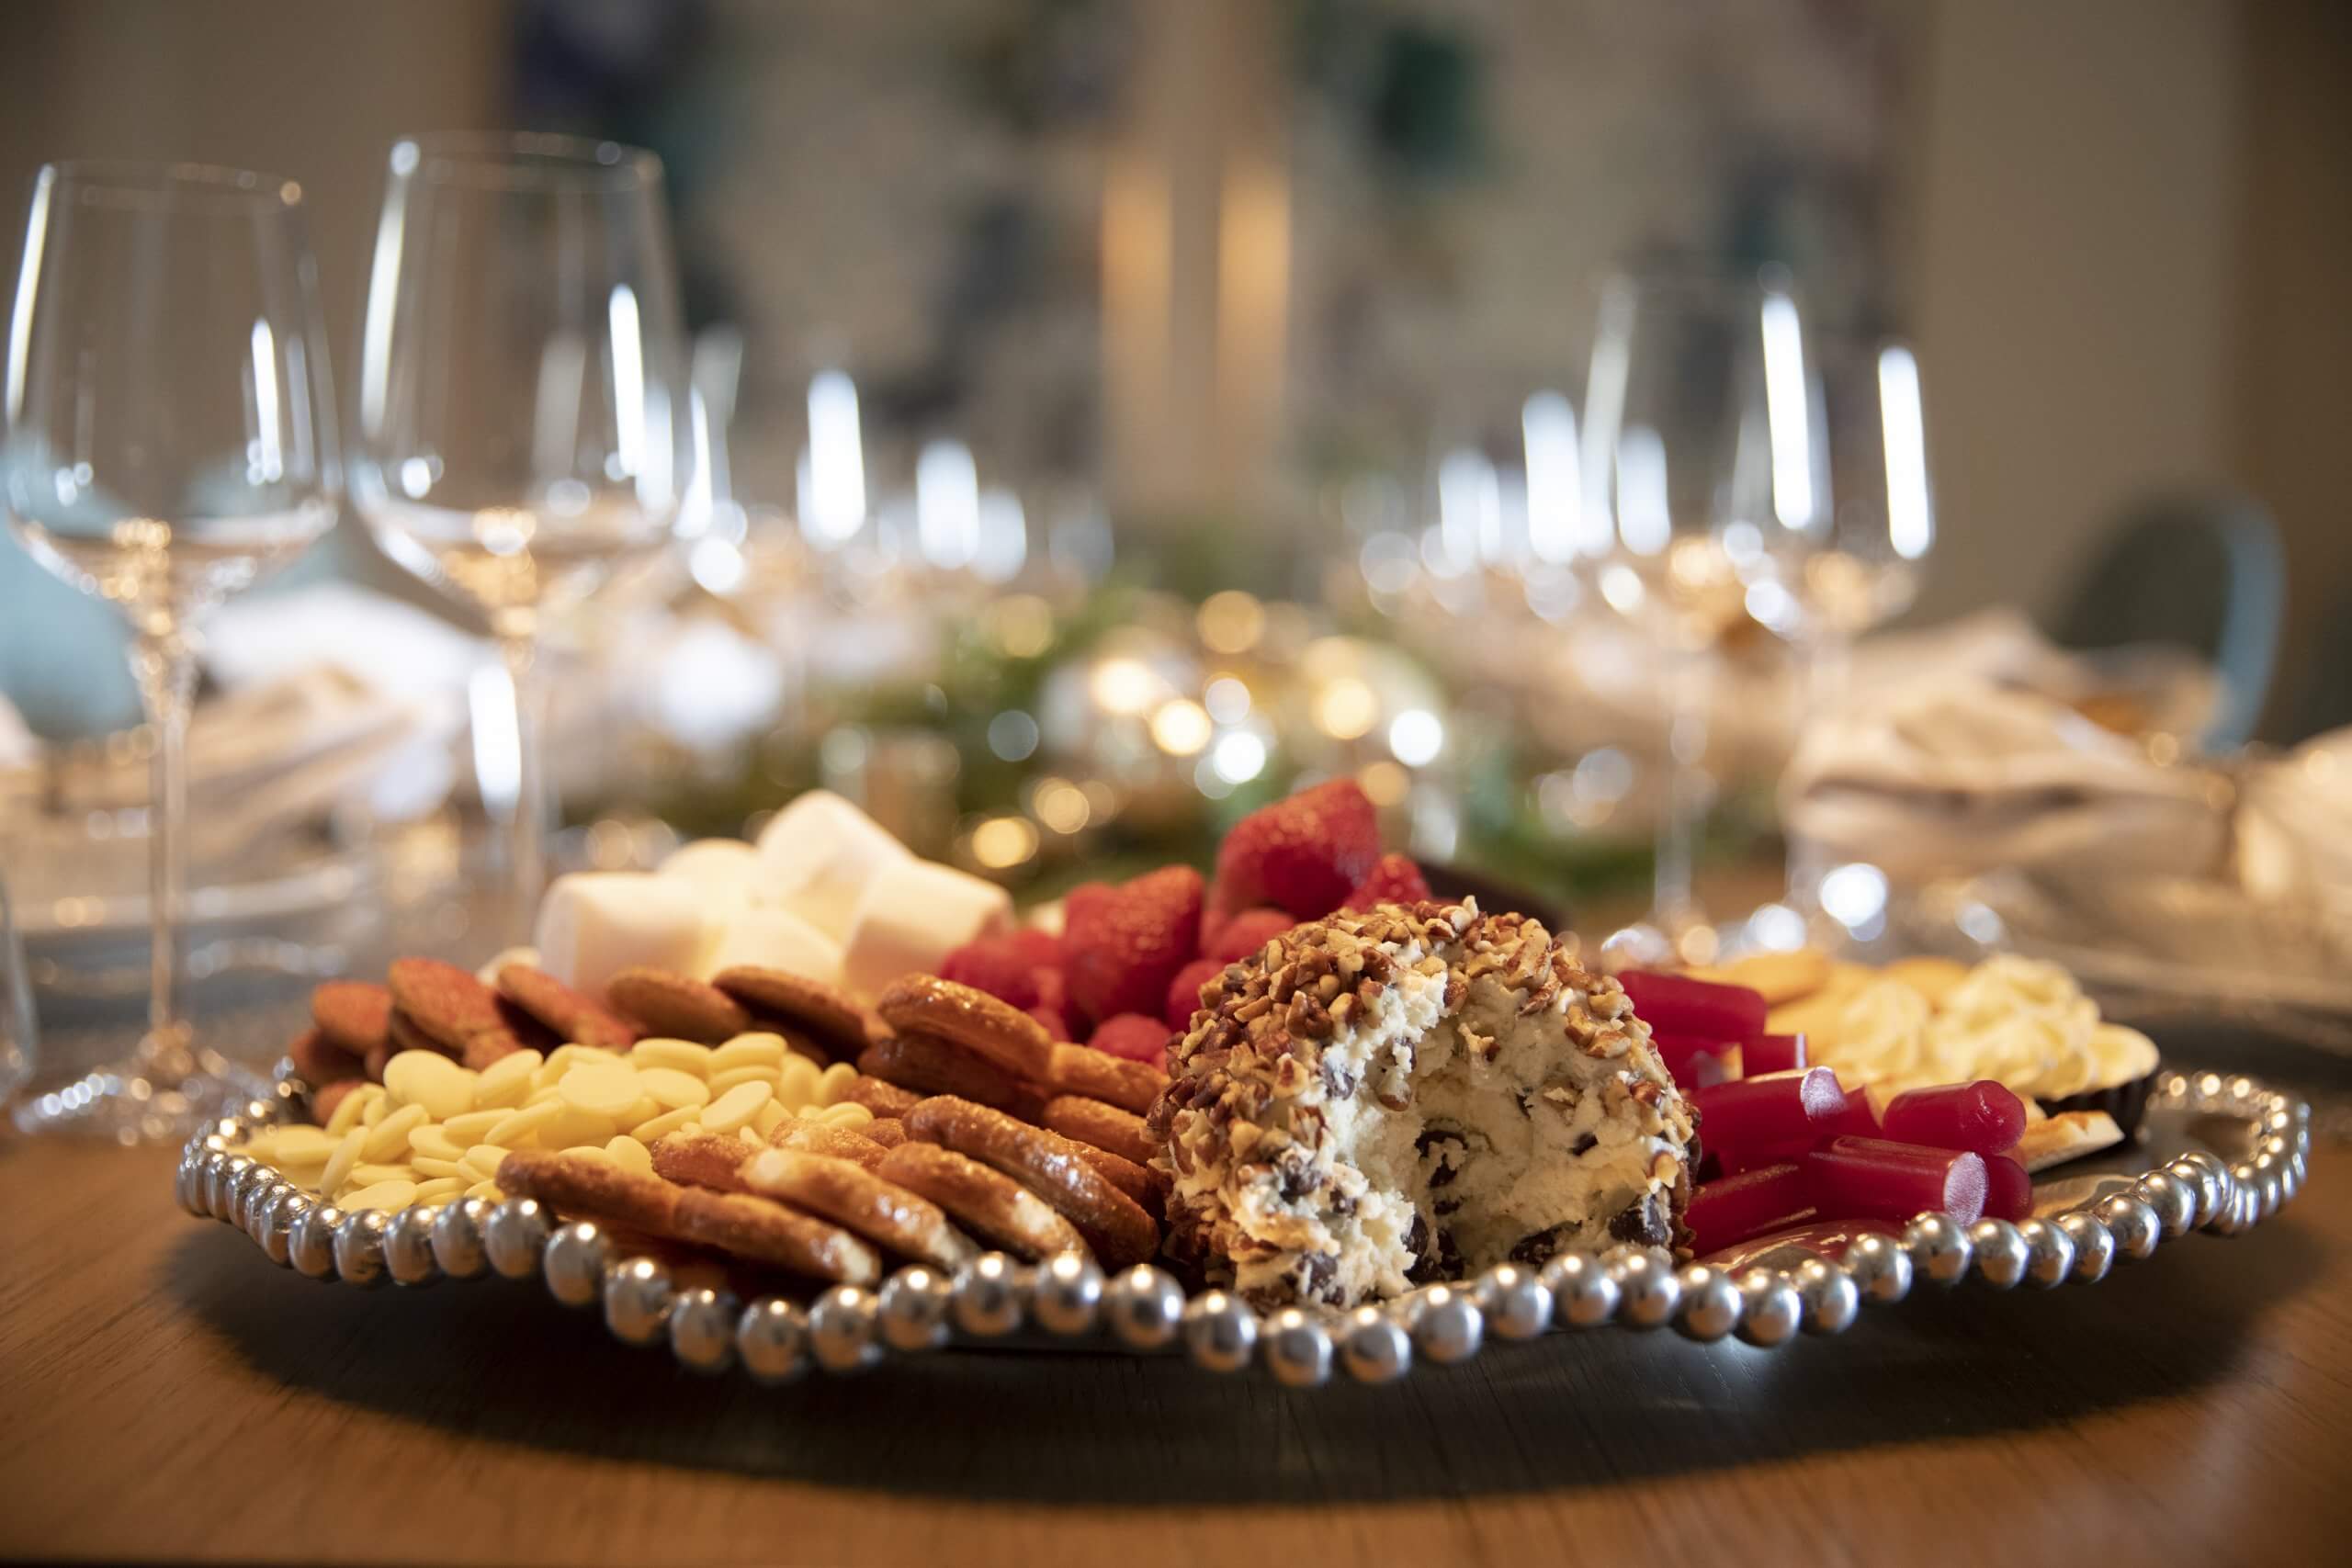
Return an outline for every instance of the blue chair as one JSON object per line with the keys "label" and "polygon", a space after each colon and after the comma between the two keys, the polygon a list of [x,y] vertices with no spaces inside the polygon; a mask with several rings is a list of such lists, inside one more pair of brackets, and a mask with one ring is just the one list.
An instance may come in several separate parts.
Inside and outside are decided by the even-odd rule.
{"label": "blue chair", "polygon": [[2240,745],[2251,737],[2263,710],[2275,671],[2285,599],[2284,558],[2277,525],[2265,507],[2244,493],[2222,491],[2163,495],[2133,506],[2111,528],[2107,544],[2079,581],[2053,631],[2057,641],[2073,649],[2094,649],[2150,642],[2185,646],[2212,662],[2222,688],[2216,713],[2201,739],[2216,749]]}

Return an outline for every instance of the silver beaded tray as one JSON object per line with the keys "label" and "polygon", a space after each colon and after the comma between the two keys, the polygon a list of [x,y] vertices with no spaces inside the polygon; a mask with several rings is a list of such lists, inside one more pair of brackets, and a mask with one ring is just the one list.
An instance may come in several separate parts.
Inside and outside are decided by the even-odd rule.
{"label": "silver beaded tray", "polygon": [[1663,1250],[1629,1247],[1565,1254],[1534,1269],[1511,1265],[1349,1313],[1288,1309],[1263,1316],[1221,1290],[1188,1297],[1174,1276],[1148,1264],[1111,1276],[1075,1254],[1033,1266],[990,1252],[953,1274],[919,1265],[899,1269],[877,1290],[835,1286],[806,1304],[776,1295],[742,1302],[722,1289],[677,1287],[661,1258],[633,1255],[593,1222],[560,1223],[532,1199],[342,1213],[236,1149],[256,1126],[290,1118],[304,1089],[282,1070],[275,1100],[255,1100],[192,1138],[175,1174],[181,1206],[239,1226],[272,1261],[316,1280],[417,1288],[443,1279],[541,1277],[562,1305],[600,1309],[612,1335],[631,1346],[666,1345],[684,1367],[714,1374],[740,1365],[762,1382],[787,1382],[813,1368],[843,1374],[956,1342],[1111,1339],[1133,1352],[1182,1351],[1204,1371],[1235,1373],[1259,1362],[1279,1384],[1308,1388],[1329,1381],[1335,1365],[1367,1384],[1396,1381],[1419,1361],[1451,1365],[1474,1358],[1489,1337],[1525,1341],[1552,1331],[1668,1326],[1704,1343],[1733,1335],[1762,1348],[1848,1329],[1865,1306],[1900,1303],[1917,1284],[2050,1287],[2102,1280],[2117,1262],[2148,1259],[2161,1243],[2197,1231],[2234,1237],[2274,1213],[2301,1190],[2310,1148],[2309,1105],[2248,1078],[2165,1072],[2154,1086],[2143,1142],[2036,1185],[2037,1216],[2017,1224],[1922,1213],[1895,1235],[1863,1234],[1836,1260],[1783,1249],[1734,1273],[1703,1263],[1677,1268]]}

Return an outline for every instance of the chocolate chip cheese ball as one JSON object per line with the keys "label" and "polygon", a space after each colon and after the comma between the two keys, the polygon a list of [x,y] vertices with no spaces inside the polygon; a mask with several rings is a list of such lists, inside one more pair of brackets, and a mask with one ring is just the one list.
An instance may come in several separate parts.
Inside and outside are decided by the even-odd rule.
{"label": "chocolate chip cheese ball", "polygon": [[1170,1251],[1261,1307],[1312,1303],[1349,1306],[1511,1260],[1537,1264],[1567,1248],[1622,1241],[1671,1246],[1688,1193],[1694,1120],[1617,982],[1589,973],[1538,922],[1516,914],[1486,915],[1470,902],[1385,907],[1297,926],[1202,988],[1203,1010],[1175,1048],[1174,1077],[1151,1111],[1151,1129],[1167,1145],[1155,1163],[1173,1179],[1167,1208]]}

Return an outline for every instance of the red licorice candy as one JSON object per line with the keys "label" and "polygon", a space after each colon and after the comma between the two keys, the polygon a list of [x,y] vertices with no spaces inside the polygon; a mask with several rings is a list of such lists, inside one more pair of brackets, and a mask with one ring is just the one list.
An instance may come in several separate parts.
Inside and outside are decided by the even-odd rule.
{"label": "red licorice candy", "polygon": [[1868,1216],[1903,1222],[1922,1212],[1941,1210],[1963,1224],[1973,1223],[1984,1211],[1988,1186],[1984,1158],[1971,1150],[1952,1151],[1866,1137],[1839,1136],[1815,1149],[1804,1161],[1814,1202],[1826,1217]]}
{"label": "red licorice candy", "polygon": [[1685,1094],[1704,1087],[1732,1081],[1745,1076],[1740,1044],[1678,1034],[1653,1033],[1652,1042],[1667,1069]]}
{"label": "red licorice candy", "polygon": [[1807,1065],[1806,1041],[1803,1033],[1790,1034],[1761,1034],[1745,1043],[1743,1051],[1744,1074],[1755,1077],[1770,1073],[1804,1069]]}
{"label": "red licorice candy", "polygon": [[1804,1171],[1799,1164],[1785,1163],[1701,1184],[1693,1190],[1684,1218],[1692,1234],[1692,1251],[1702,1257],[1769,1231],[1801,1223],[1813,1213]]}
{"label": "red licorice candy", "polygon": [[1847,1099],[1833,1072],[1825,1066],[1796,1075],[1728,1082],[1696,1090],[1691,1097],[1699,1114],[1701,1135],[1707,1145],[1730,1162],[1736,1156],[1825,1136],[1829,1121],[1846,1111]]}
{"label": "red licorice candy", "polygon": [[1640,1018],[1656,1032],[1743,1043],[1762,1036],[1768,1009],[1763,995],[1751,989],[1646,971],[1629,971],[1618,976]]}
{"label": "red licorice candy", "polygon": [[2006,1155],[1996,1154],[1985,1156],[1986,1190],[1983,1216],[2016,1222],[2030,1217],[2034,1207],[2031,1177],[2018,1161]]}
{"label": "red licorice candy", "polygon": [[1879,1116],[1885,1139],[1947,1149],[1965,1149],[1988,1156],[2004,1153],[2017,1144],[2026,1127],[2026,1111],[2021,1099],[2000,1083],[1987,1079],[1905,1091],[1889,1100]]}

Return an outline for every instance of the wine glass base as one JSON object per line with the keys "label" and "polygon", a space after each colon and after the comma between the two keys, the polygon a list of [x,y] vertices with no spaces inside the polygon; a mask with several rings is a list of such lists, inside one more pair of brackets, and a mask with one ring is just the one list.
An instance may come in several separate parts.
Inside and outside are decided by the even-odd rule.
{"label": "wine glass base", "polygon": [[191,1043],[183,1033],[176,1037],[150,1034],[128,1060],[94,1068],[67,1083],[23,1096],[12,1110],[14,1124],[24,1134],[83,1137],[130,1146],[183,1141],[203,1122],[239,1111],[250,1100],[269,1098],[271,1087],[259,1074]]}

